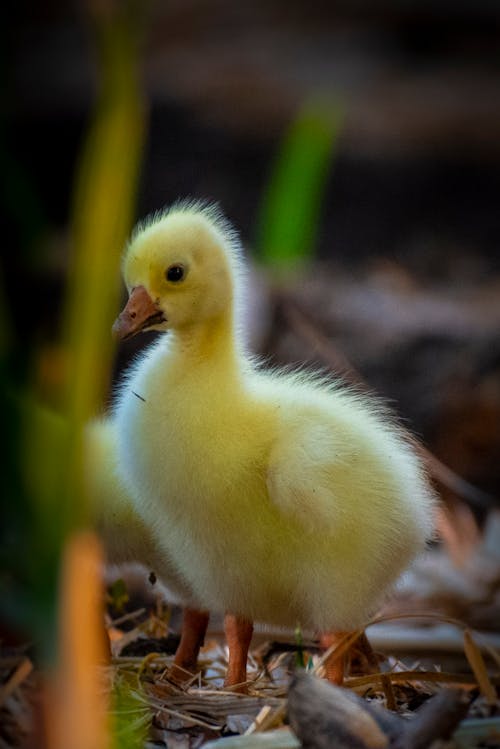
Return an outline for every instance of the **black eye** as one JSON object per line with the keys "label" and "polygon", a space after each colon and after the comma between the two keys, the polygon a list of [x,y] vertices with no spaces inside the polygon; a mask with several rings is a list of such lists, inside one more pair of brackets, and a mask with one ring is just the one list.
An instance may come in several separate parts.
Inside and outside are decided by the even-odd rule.
{"label": "black eye", "polygon": [[181,281],[184,277],[185,273],[185,268],[181,265],[171,265],[167,270],[165,274],[167,280],[173,282],[177,282]]}

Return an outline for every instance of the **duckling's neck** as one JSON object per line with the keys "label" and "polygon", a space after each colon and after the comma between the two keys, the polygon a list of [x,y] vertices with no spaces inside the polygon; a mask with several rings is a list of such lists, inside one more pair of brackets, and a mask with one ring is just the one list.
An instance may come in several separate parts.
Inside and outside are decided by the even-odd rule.
{"label": "duckling's neck", "polygon": [[172,344],[170,350],[173,357],[184,376],[198,376],[200,369],[206,369],[210,374],[210,381],[216,376],[221,384],[237,378],[240,371],[241,357],[235,333],[234,320],[227,314],[222,314],[208,320],[185,326],[172,331]]}

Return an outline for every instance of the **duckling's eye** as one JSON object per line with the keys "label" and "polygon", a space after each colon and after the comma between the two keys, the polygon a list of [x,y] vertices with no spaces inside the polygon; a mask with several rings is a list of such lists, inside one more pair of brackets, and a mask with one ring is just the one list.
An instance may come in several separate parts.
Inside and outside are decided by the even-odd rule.
{"label": "duckling's eye", "polygon": [[166,270],[165,275],[167,280],[173,282],[179,282],[184,278],[185,274],[185,268],[181,265],[172,265]]}

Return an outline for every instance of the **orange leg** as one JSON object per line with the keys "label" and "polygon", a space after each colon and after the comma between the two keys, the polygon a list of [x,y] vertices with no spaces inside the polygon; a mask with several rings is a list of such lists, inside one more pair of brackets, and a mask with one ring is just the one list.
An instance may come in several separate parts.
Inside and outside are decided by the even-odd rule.
{"label": "orange leg", "polygon": [[351,663],[356,659],[360,664],[362,670],[366,673],[373,673],[378,671],[378,661],[364,632],[351,642],[347,649],[342,646],[345,641],[353,636],[354,632],[331,632],[320,634],[320,646],[326,650],[333,645],[337,646],[337,650],[341,650],[339,655],[335,650],[326,661],[324,665],[327,679],[333,684],[341,685],[348,670]]}
{"label": "orange leg", "polygon": [[242,685],[237,691],[243,692],[247,691],[245,684],[247,680],[247,661],[248,653],[253,631],[253,623],[241,617],[227,613],[224,620],[224,627],[229,653],[229,659],[227,672],[225,682],[225,687],[232,687],[238,685]]}
{"label": "orange leg", "polygon": [[380,670],[379,661],[364,631],[353,644],[351,652],[351,672],[355,666],[357,666],[356,671],[365,674],[376,673]]}
{"label": "orange leg", "polygon": [[184,608],[180,642],[175,655],[173,673],[174,678],[186,678],[186,671],[195,673],[199,651],[204,642],[205,635],[210,615],[206,612],[188,608]]}
{"label": "orange leg", "polygon": [[[334,651],[327,659],[324,664],[325,671],[327,680],[334,684],[342,685],[347,667],[347,650],[339,655]],[[348,635],[348,632],[331,632],[329,633],[321,633],[319,639],[320,647],[326,650],[335,645],[337,649]]]}

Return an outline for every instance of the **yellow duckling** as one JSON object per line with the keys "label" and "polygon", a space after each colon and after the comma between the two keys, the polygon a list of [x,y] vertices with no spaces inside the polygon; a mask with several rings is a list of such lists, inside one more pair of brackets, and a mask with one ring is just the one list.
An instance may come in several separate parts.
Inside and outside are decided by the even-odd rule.
{"label": "yellow duckling", "polygon": [[195,670],[198,653],[204,638],[208,622],[208,613],[197,610],[191,591],[165,552],[157,543],[149,527],[134,508],[141,502],[133,502],[120,475],[116,447],[117,435],[116,426],[112,419],[102,419],[89,423],[85,437],[86,474],[91,505],[91,520],[104,545],[107,561],[111,564],[121,564],[125,562],[137,562],[156,574],[165,588],[168,600],[185,606],[180,644],[175,658],[175,662],[182,670]]}
{"label": "yellow duckling", "polygon": [[243,263],[238,236],[215,208],[185,201],[138,226],[125,253],[122,270],[130,299],[114,326],[118,336],[125,339],[143,330],[170,331],[159,337],[128,372],[114,407],[119,467],[136,512],[155,539],[156,545],[180,570],[199,607],[226,612],[225,625],[229,648],[228,686],[245,681],[247,652],[255,620],[275,625],[296,626],[317,630],[326,645],[333,632],[361,627],[389,587],[422,548],[432,532],[433,494],[409,441],[378,402],[344,388],[339,384],[310,374],[265,371],[246,353],[238,323]]}

